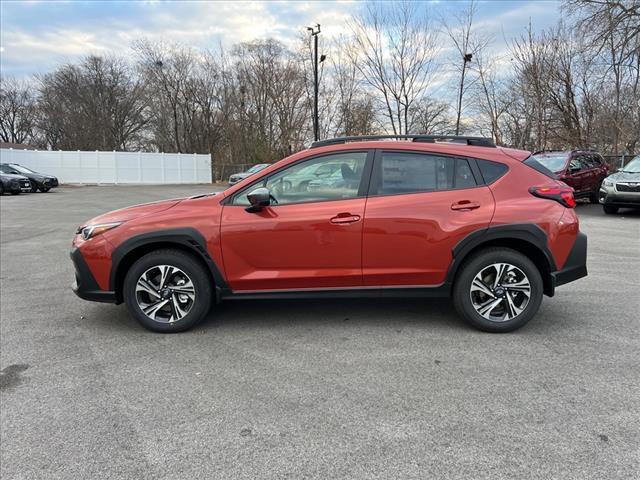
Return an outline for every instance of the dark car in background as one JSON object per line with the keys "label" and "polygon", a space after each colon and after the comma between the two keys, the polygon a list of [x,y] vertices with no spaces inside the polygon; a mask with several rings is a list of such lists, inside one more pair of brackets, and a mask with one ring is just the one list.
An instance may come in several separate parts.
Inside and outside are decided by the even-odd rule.
{"label": "dark car in background", "polygon": [[599,201],[603,206],[604,212],[608,214],[616,214],[619,208],[631,208],[640,209],[640,155],[638,155],[622,168],[605,179],[602,183],[599,193]]}
{"label": "dark car in background", "polygon": [[0,164],[0,172],[7,174],[14,174],[21,175],[28,178],[31,183],[31,192],[35,193],[39,190],[42,192],[47,192],[52,188],[57,187],[59,183],[57,177],[40,173],[18,164]]}
{"label": "dark car in background", "polygon": [[609,173],[608,167],[601,155],[593,151],[542,151],[534,153],[533,157],[541,164],[556,175],[559,180],[572,187],[576,198],[588,198],[591,203],[599,203],[600,186]]}
{"label": "dark car in background", "polygon": [[272,164],[257,164],[248,169],[247,171],[234,174],[231,175],[229,179],[229,186],[234,185],[244,179],[266,168]]}
{"label": "dark car in background", "polygon": [[0,171],[0,195],[6,193],[10,193],[14,195],[17,195],[23,192],[32,192],[32,186],[28,178],[21,175],[13,174],[5,174]]}

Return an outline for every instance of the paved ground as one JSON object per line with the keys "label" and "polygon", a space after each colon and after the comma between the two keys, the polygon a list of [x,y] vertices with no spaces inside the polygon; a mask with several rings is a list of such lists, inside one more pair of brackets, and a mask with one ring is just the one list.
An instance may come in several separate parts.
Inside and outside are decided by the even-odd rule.
{"label": "paved ground", "polygon": [[338,478],[548,478],[567,479],[638,478],[640,464],[640,215],[604,216],[598,206],[580,205],[582,228],[589,236],[589,277],[561,288],[554,299],[546,299],[536,319],[514,335],[489,335],[471,329],[458,320],[447,302],[390,300],[228,303],[192,332],[170,336],[148,333],[130,319],[124,307],[82,302],[71,293],[72,267],[67,255],[72,234],[78,223],[107,209],[163,198],[209,191],[210,187],[104,187],[62,188],[54,193],[1,197],[1,358],[1,477],[57,479],[134,478]]}

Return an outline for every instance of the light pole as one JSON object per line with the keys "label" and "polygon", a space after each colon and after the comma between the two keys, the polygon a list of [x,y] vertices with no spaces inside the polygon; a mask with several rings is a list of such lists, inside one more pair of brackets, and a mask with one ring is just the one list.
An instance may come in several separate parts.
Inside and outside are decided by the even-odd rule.
{"label": "light pole", "polygon": [[318,69],[319,63],[323,62],[327,57],[323,55],[318,59],[318,35],[320,32],[320,23],[306,29],[311,32],[311,34],[314,40],[314,54],[313,58],[314,68],[314,109],[313,118],[314,140],[319,141],[319,124],[318,101],[318,92],[319,88],[318,81]]}
{"label": "light pole", "polygon": [[456,128],[456,133],[455,131],[456,136],[459,135],[459,130],[461,113],[463,92],[466,64],[471,61],[472,57],[472,53],[467,53],[463,55],[463,66],[459,94],[457,115]]}

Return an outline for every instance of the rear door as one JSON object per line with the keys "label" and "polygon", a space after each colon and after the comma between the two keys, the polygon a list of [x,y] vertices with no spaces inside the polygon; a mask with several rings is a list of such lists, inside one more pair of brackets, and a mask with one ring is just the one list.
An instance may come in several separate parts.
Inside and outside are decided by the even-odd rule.
{"label": "rear door", "polygon": [[490,190],[483,182],[474,160],[421,152],[380,150],[376,153],[369,195],[366,207],[363,235],[363,278],[365,286],[434,286],[443,283],[452,259],[452,248],[463,238],[471,232],[488,227],[494,212],[494,201]]}
{"label": "rear door", "polygon": [[[223,258],[227,280],[233,291],[270,290],[296,290],[314,288],[358,287],[362,285],[362,266],[361,262],[362,232],[366,195],[373,159],[373,151],[363,150],[321,155],[292,164],[247,187],[233,197],[223,208],[221,223],[221,237]],[[256,213],[247,212],[247,193],[261,185],[269,189],[276,202]]]}

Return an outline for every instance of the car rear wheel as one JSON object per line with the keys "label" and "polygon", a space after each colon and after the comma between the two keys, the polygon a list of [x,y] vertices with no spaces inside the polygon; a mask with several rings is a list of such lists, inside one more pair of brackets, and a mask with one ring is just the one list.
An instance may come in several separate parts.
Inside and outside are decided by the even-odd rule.
{"label": "car rear wheel", "polygon": [[537,312],[541,304],[543,293],[543,282],[539,271],[529,258],[512,249],[504,248],[493,248],[480,251],[463,264],[454,285],[453,299],[455,308],[465,321],[478,329],[489,332],[511,332],[525,325]]}
{"label": "car rear wheel", "polygon": [[609,205],[603,205],[603,209],[606,214],[615,214],[619,211],[618,207],[613,206]]}
{"label": "car rear wheel", "polygon": [[212,296],[212,284],[204,266],[193,256],[178,250],[158,250],[141,257],[127,272],[124,284],[124,299],[131,314],[145,327],[150,330],[163,333],[178,332],[189,329],[204,319],[210,309]]}

